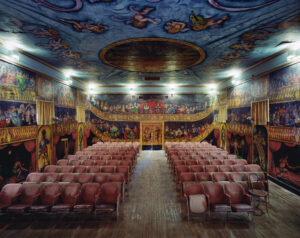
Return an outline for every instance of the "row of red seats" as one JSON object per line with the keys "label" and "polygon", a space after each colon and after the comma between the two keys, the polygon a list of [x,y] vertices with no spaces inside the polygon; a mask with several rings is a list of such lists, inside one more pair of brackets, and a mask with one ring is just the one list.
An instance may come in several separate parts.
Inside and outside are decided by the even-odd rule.
{"label": "row of red seats", "polygon": [[120,161],[118,160],[58,160],[57,163],[58,166],[81,166],[79,165],[88,166],[104,166],[108,165],[113,166],[128,166],[130,169],[130,171],[133,167],[133,165],[131,161],[127,160]]}
{"label": "row of red seats", "polygon": [[135,155],[131,154],[119,155],[107,155],[109,154],[101,155],[102,154],[95,152],[98,154],[92,155],[68,155],[68,159],[71,160],[71,159],[80,160],[86,160],[90,159],[97,160],[129,160],[134,161],[136,159]]}
{"label": "row of red seats", "polygon": [[224,160],[229,159],[237,159],[237,156],[235,155],[230,155],[210,154],[212,155],[206,154],[193,154],[191,153],[187,155],[182,155],[170,154],[168,157],[168,162],[170,162],[176,160],[215,160],[220,159]]}
{"label": "row of red seats", "polygon": [[[228,213],[231,212],[245,212],[251,214],[255,211],[251,203],[251,195],[245,192],[244,188],[238,183],[230,183],[226,184],[214,183],[208,183],[204,184],[198,183],[193,183],[191,184],[187,184],[184,196],[186,201],[187,213],[188,220],[190,217],[190,215],[195,214],[206,212],[224,212]],[[201,202],[199,206],[199,201]]]}
{"label": "row of red seats", "polygon": [[94,212],[96,215],[100,213],[115,212],[118,217],[119,201],[121,195],[119,191],[119,185],[115,183],[105,183],[101,184],[95,183],[86,183],[81,185],[80,183],[71,183],[65,184],[51,183],[49,184],[8,184],[3,187],[0,194],[0,210],[3,212],[18,214],[22,214],[27,212],[31,213],[60,212],[91,213]]}
{"label": "row of red seats", "polygon": [[247,165],[234,165],[230,166],[224,165],[203,165],[205,166],[199,165],[192,165],[188,166],[184,165],[180,165],[175,167],[175,175],[178,179],[180,175],[180,174],[184,172],[262,172],[262,171],[259,165],[253,164],[249,164]]}
{"label": "row of red seats", "polygon": [[182,165],[246,165],[249,163],[245,160],[243,159],[237,159],[223,160],[219,159],[217,160],[175,160],[170,163],[170,166],[174,168],[175,166]]}
{"label": "row of red seats", "polygon": [[123,173],[127,181],[130,175],[130,171],[128,166],[95,166],[97,165],[91,166],[62,166],[54,165],[50,165],[45,168],[44,172],[49,173]]}

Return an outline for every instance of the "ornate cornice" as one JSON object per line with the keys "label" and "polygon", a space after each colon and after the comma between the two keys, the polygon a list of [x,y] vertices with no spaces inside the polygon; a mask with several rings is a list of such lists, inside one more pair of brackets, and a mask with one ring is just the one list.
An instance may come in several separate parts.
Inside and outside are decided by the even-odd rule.
{"label": "ornate cornice", "polygon": [[26,141],[31,140],[35,140],[37,135],[37,126],[25,126],[21,127],[12,127],[0,128],[0,145],[9,144]]}
{"label": "ornate cornice", "polygon": [[78,124],[77,122],[66,122],[68,123],[57,124],[53,124],[52,126],[53,134],[56,135],[64,135],[72,133],[77,132]]}
{"label": "ornate cornice", "polygon": [[215,107],[212,107],[205,111],[194,114],[112,114],[107,112],[103,112],[91,104],[89,106],[90,111],[96,116],[104,120],[111,121],[150,121],[179,122],[192,122],[201,120],[205,118],[210,115],[213,111]]}
{"label": "ornate cornice", "polygon": [[252,136],[252,127],[251,125],[235,123],[228,123],[227,126],[227,131],[230,132],[244,135],[251,136]]}

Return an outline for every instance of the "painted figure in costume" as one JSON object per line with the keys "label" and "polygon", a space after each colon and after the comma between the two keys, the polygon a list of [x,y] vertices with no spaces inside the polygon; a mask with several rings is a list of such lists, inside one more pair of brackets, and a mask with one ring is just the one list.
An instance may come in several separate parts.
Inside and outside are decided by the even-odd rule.
{"label": "painted figure in costume", "polygon": [[108,27],[104,25],[100,22],[99,22],[96,24],[94,24],[94,22],[90,20],[86,21],[83,21],[79,22],[75,20],[59,19],[61,21],[67,23],[72,24],[73,27],[76,31],[81,32],[91,32],[99,34],[103,33]]}
{"label": "painted figure in costume", "polygon": [[39,168],[42,169],[46,166],[50,164],[48,152],[48,146],[50,142],[46,137],[46,130],[43,130],[42,133],[42,138],[40,142],[39,149],[39,155],[38,153],[39,159]]}
{"label": "painted figure in costume", "polygon": [[148,114],[150,110],[150,108],[147,102],[146,104],[145,102],[144,106],[143,110],[144,108],[144,114]]}
{"label": "painted figure in costume", "polygon": [[83,148],[82,149],[83,145],[82,147],[83,143],[83,133],[82,128],[80,128],[79,133],[79,143],[78,141],[79,145],[79,150],[81,151]]}
{"label": "painted figure in costume", "polygon": [[259,128],[257,135],[254,135],[253,138],[253,142],[256,147],[258,155],[258,158],[255,158],[256,161],[253,161],[259,164],[264,171],[265,169],[265,151],[264,147],[266,146],[266,142],[262,134],[262,132]]}
{"label": "painted figure in costume", "polygon": [[122,19],[117,17],[111,17],[112,20],[118,22],[125,22],[126,24],[130,24],[135,27],[139,28],[143,28],[146,27],[148,22],[155,24],[159,24],[154,20],[150,18],[144,16],[148,14],[152,11],[156,9],[152,7],[145,7],[141,10],[139,11],[135,10],[135,6],[131,5],[130,7],[129,5],[129,10],[135,14],[133,17],[127,18]]}
{"label": "painted figure in costume", "polygon": [[12,172],[16,177],[17,180],[23,179],[25,178],[27,173],[28,173],[28,170],[25,168],[23,166],[20,161],[16,161],[14,164],[12,171]]}
{"label": "painted figure in costume", "polygon": [[211,27],[216,26],[221,24],[225,21],[229,19],[229,16],[227,15],[224,16],[220,19],[216,21],[215,20],[214,18],[204,18],[203,16],[197,15],[192,11],[190,17],[191,24],[194,31],[199,31],[207,29],[209,27]]}
{"label": "painted figure in costume", "polygon": [[180,32],[185,32],[189,31],[189,28],[187,27],[187,23],[183,22],[175,21],[169,21],[171,22],[167,22],[165,26],[165,30],[169,33],[174,34]]}

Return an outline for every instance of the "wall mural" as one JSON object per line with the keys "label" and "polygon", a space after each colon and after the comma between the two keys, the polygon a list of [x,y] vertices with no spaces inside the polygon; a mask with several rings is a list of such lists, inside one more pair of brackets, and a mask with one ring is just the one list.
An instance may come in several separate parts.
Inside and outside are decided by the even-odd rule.
{"label": "wall mural", "polygon": [[264,77],[259,79],[251,80],[247,82],[232,88],[228,89],[228,108],[233,108],[240,107],[251,106],[251,102],[253,101],[265,99],[268,95],[268,84],[269,86],[268,77],[266,76]]}
{"label": "wall mural", "polygon": [[270,174],[274,177],[282,180],[282,181],[300,186],[300,163],[299,159],[300,149],[300,145],[275,141],[270,141],[269,150],[269,156],[270,154],[269,162],[270,160],[269,166],[269,170]]}
{"label": "wall mural", "polygon": [[75,122],[76,120],[76,109],[70,108],[59,107],[55,106],[55,115],[56,119],[55,121],[59,123]]}
{"label": "wall mural", "polygon": [[35,73],[29,71],[14,65],[7,63],[3,61],[0,61],[0,99],[7,100],[26,101],[35,102],[36,96],[35,90],[36,86],[36,77]]}
{"label": "wall mural", "polygon": [[226,146],[227,138],[227,131],[226,124],[222,124],[221,126],[220,133],[220,148],[224,149],[225,151],[227,148],[227,144]]}
{"label": "wall mural", "polygon": [[168,96],[167,100],[164,95],[142,95],[142,99],[139,99],[139,95],[137,95],[134,100],[130,95],[100,95],[91,97],[91,103],[103,112],[108,112],[114,114],[193,114],[205,111],[212,106],[214,102],[214,98],[209,96],[197,95],[177,95],[173,98]]}
{"label": "wall mural", "polygon": [[1,146],[0,149],[0,188],[7,183],[17,183],[25,180],[27,176],[30,172],[34,171],[35,167],[34,165],[35,161],[35,141],[29,141],[22,143],[18,143],[10,145]]}
{"label": "wall mural", "polygon": [[54,82],[54,101],[56,105],[61,106],[70,107],[75,108],[76,102],[76,89],[60,83],[56,82]]}
{"label": "wall mural", "polygon": [[227,131],[227,150],[230,154],[234,154],[238,156],[240,158],[245,159],[249,162],[247,163],[252,163],[252,139],[250,135],[240,134]]}
{"label": "wall mural", "polygon": [[271,73],[270,74],[269,93],[270,91],[270,100],[274,100],[278,101],[283,100],[299,100],[300,98],[300,70],[299,63],[298,63]]}
{"label": "wall mural", "polygon": [[214,117],[214,113],[211,113],[208,117],[199,121],[193,122],[166,122],[165,125],[165,139],[178,139],[183,138],[187,140],[187,141],[193,138],[198,136],[204,132],[213,121]]}
{"label": "wall mural", "polygon": [[142,136],[141,140],[141,144],[144,145],[163,145],[163,123],[161,122],[141,122],[141,136]]}
{"label": "wall mural", "polygon": [[11,127],[30,126],[35,125],[37,124],[36,119],[36,105],[32,104],[17,102],[4,101],[0,101],[0,127]]}
{"label": "wall mural", "polygon": [[78,144],[78,151],[79,151],[83,150],[84,146],[84,123],[80,123],[78,126],[78,140],[77,138]]}
{"label": "wall mural", "polygon": [[251,119],[250,121],[251,115],[251,107],[244,107],[240,108],[232,108],[228,109],[227,116],[227,122],[232,123],[249,124],[251,124]]}
{"label": "wall mural", "polygon": [[37,81],[37,91],[39,98],[39,99],[52,101],[53,99],[53,81],[49,79],[47,79],[41,76],[38,76]]}
{"label": "wall mural", "polygon": [[252,163],[260,165],[261,167],[264,171],[267,171],[268,167],[268,133],[266,127],[262,126],[255,126],[253,130],[253,158]]}
{"label": "wall mural", "polygon": [[125,140],[125,141],[129,139],[139,139],[140,137],[139,126],[139,122],[111,122],[103,120],[97,117],[93,114],[91,114],[91,123],[97,128],[98,132],[99,132],[109,139],[118,139]]}
{"label": "wall mural", "polygon": [[50,126],[41,126],[38,132],[37,143],[37,170],[39,171],[43,171],[46,166],[52,164],[52,131]]}
{"label": "wall mural", "polygon": [[294,101],[296,102],[280,103],[274,104],[270,104],[269,108],[270,114],[270,125],[273,126],[279,126],[300,127],[300,101]]}

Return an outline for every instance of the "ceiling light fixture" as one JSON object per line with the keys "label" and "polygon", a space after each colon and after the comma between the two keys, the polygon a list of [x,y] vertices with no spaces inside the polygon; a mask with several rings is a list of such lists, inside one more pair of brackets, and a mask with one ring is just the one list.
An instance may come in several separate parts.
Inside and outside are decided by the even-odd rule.
{"label": "ceiling light fixture", "polygon": [[229,71],[229,75],[232,77],[238,78],[237,77],[241,76],[242,73],[241,70],[237,69],[233,69]]}
{"label": "ceiling light fixture", "polygon": [[4,43],[3,41],[3,46],[8,50],[15,50],[16,48],[16,47],[13,43],[6,41]]}
{"label": "ceiling light fixture", "polygon": [[290,45],[290,49],[295,51],[299,49],[300,49],[300,41],[297,41],[295,42]]}
{"label": "ceiling light fixture", "polygon": [[240,83],[240,81],[238,80],[232,80],[232,84],[235,85],[241,84]]}
{"label": "ceiling light fixture", "polygon": [[69,78],[70,77],[75,75],[75,74],[74,70],[70,69],[66,69],[68,70],[64,70],[64,75]]}
{"label": "ceiling light fixture", "polygon": [[72,80],[67,80],[64,82],[68,85],[71,85],[72,84]]}
{"label": "ceiling light fixture", "polygon": [[128,89],[132,90],[137,87],[136,86],[135,84],[131,84],[127,86],[130,88]]}

